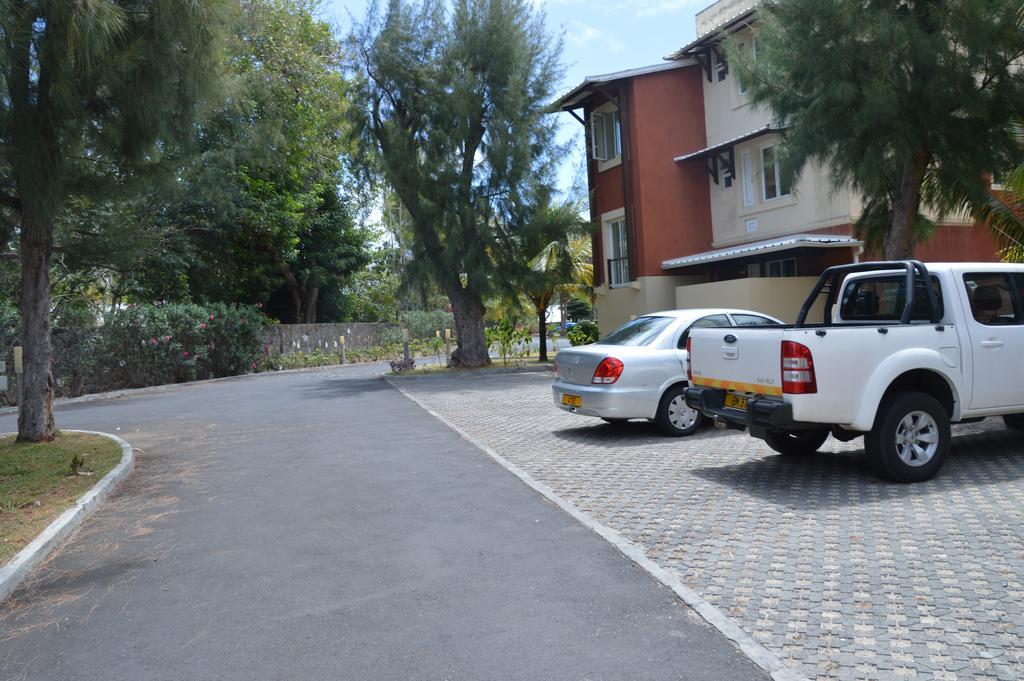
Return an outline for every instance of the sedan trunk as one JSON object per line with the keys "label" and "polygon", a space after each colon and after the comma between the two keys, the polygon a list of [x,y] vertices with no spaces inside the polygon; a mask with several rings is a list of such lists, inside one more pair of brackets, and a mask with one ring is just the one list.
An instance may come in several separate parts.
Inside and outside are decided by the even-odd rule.
{"label": "sedan trunk", "polygon": [[597,345],[588,345],[560,350],[557,354],[558,375],[562,382],[579,385],[590,385],[596,369],[602,360],[610,355],[609,348]]}

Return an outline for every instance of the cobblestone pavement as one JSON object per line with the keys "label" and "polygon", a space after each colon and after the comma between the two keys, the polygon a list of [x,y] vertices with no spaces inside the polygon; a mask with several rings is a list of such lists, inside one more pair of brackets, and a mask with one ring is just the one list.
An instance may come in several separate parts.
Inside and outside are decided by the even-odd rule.
{"label": "cobblestone pavement", "polygon": [[612,425],[562,412],[552,405],[549,374],[519,374],[494,376],[425,377],[395,381],[402,389],[530,474],[580,510],[629,538],[805,677],[825,679],[1024,679],[1024,441],[997,419],[954,428],[954,445],[941,476],[925,484],[899,485],[877,479],[862,460],[860,439],[846,444],[830,439],[819,456],[794,461],[785,459],[746,434],[708,430],[686,439],[664,438],[647,422]]}

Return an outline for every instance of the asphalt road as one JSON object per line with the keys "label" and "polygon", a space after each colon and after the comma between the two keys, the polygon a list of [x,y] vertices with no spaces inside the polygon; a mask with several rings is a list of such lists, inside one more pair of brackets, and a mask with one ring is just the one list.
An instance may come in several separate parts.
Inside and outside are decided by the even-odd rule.
{"label": "asphalt road", "polygon": [[[254,680],[269,679],[436,680],[759,679],[765,676],[659,583],[381,380],[354,368],[173,387],[159,393],[59,408],[59,426],[116,432],[138,448],[137,471],[98,513],[0,609],[0,680]],[[0,428],[13,430],[14,416],[3,416]]]}

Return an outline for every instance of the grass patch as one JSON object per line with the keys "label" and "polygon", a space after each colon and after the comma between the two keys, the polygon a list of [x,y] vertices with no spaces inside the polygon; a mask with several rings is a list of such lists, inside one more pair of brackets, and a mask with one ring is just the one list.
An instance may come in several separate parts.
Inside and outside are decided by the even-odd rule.
{"label": "grass patch", "polygon": [[14,436],[0,437],[0,565],[4,564],[33,539],[119,462],[122,454],[120,446],[107,438],[75,433],[61,434],[53,443],[17,443]]}

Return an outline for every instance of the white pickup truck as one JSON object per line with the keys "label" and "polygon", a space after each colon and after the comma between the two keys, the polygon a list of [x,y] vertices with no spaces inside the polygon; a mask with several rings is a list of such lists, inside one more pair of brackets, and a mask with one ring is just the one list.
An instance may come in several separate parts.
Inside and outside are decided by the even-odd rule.
{"label": "white pickup truck", "polygon": [[[950,424],[1001,415],[1009,429],[1024,430],[1024,265],[985,263],[931,264],[903,261],[836,266],[824,272],[802,308],[795,326],[693,329],[688,340],[690,385],[685,394],[687,403],[722,425],[748,430],[781,454],[796,455],[816,452],[830,435],[846,442],[863,434],[867,457],[881,474],[902,482],[924,481],[934,476],[944,463],[951,441]],[[807,319],[822,295],[824,300],[821,324],[808,324]]]}

